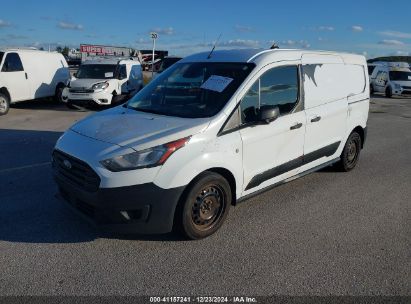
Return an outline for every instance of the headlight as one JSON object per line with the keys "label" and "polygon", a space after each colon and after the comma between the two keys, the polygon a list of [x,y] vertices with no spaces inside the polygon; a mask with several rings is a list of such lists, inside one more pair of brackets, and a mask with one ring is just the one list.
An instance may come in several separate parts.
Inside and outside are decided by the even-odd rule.
{"label": "headlight", "polygon": [[109,85],[109,83],[107,82],[99,82],[101,83],[97,83],[92,86],[92,90],[102,90],[106,89]]}
{"label": "headlight", "polygon": [[186,137],[169,143],[144,150],[131,153],[114,157],[109,159],[104,160],[100,162],[104,167],[113,172],[116,172],[156,166],[162,165],[174,152],[181,148],[185,146],[188,141],[189,141],[190,137]]}

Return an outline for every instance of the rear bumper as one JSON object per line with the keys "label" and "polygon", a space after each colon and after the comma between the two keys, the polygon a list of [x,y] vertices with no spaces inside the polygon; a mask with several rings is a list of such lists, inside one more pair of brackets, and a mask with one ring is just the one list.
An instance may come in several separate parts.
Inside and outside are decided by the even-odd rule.
{"label": "rear bumper", "polygon": [[100,188],[94,192],[89,192],[82,189],[54,171],[54,178],[58,186],[61,197],[73,207],[98,227],[105,231],[128,234],[133,233],[151,234],[162,233],[166,233],[172,231],[175,210],[179,199],[185,187],[169,189],[163,189],[157,186],[153,183],[148,183],[139,185],[114,188]]}

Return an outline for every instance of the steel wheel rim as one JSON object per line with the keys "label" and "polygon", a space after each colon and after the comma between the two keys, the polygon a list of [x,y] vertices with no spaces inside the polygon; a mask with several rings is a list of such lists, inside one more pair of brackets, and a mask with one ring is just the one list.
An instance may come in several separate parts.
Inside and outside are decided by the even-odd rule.
{"label": "steel wheel rim", "polygon": [[200,230],[204,231],[209,229],[216,225],[219,221],[221,217],[224,212],[226,202],[224,190],[220,186],[213,184],[203,187],[197,195],[191,211],[191,220],[195,227]]}
{"label": "steel wheel rim", "polygon": [[4,99],[6,98],[0,97],[0,112],[2,113],[6,112],[7,108],[7,101]]}
{"label": "steel wheel rim", "polygon": [[349,143],[347,149],[347,162],[349,166],[353,165],[356,161],[358,154],[358,144],[356,140],[355,139],[351,139]]}

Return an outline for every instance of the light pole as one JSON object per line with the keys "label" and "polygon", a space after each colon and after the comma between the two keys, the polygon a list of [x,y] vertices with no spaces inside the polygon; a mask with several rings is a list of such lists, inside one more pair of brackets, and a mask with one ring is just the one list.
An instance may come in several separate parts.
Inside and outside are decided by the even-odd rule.
{"label": "light pole", "polygon": [[155,48],[155,42],[158,37],[158,34],[155,32],[151,32],[150,34],[153,41],[153,45],[152,58],[152,80],[154,76],[154,64]]}

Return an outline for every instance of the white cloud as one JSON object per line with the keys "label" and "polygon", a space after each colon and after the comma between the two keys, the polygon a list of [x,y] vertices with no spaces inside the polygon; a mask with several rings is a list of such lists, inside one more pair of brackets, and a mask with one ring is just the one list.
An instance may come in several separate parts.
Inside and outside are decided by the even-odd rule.
{"label": "white cloud", "polygon": [[363,27],[358,25],[353,25],[352,27],[351,25],[351,30],[354,32],[361,32],[363,31]]}
{"label": "white cloud", "polygon": [[149,31],[151,32],[155,32],[159,34],[166,35],[173,35],[175,32],[173,27],[170,27],[166,28],[154,28]]}
{"label": "white cloud", "polygon": [[398,56],[410,56],[411,54],[411,53],[406,51],[401,51],[399,50],[397,51],[391,55]]}
{"label": "white cloud", "polygon": [[[306,48],[310,48],[311,45],[310,45],[308,41],[304,40],[295,41],[293,40],[285,40],[280,43],[280,45],[283,45],[289,47]],[[272,43],[274,43],[274,41],[269,42]]]}
{"label": "white cloud", "polygon": [[249,26],[239,25],[235,25],[235,30],[240,33],[246,33],[253,32],[254,30],[253,28]]}
{"label": "white cloud", "polygon": [[317,29],[321,31],[333,31],[336,29],[332,26],[319,26]]}
{"label": "white cloud", "polygon": [[75,24],[66,22],[59,22],[56,26],[62,29],[71,30],[84,30],[83,25],[79,24]]}
{"label": "white cloud", "polygon": [[233,39],[235,40],[230,40],[217,44],[221,46],[232,47],[249,47],[254,48],[259,46],[259,41],[255,40]]}
{"label": "white cloud", "polygon": [[10,23],[4,20],[0,19],[0,28],[7,27],[11,25]]}
{"label": "white cloud", "polygon": [[404,43],[400,41],[396,40],[383,40],[379,42],[379,44],[386,45],[404,45]]}
{"label": "white cloud", "polygon": [[411,39],[411,33],[400,32],[396,31],[386,30],[387,31],[380,32],[378,33],[384,36],[396,38],[407,39]]}

